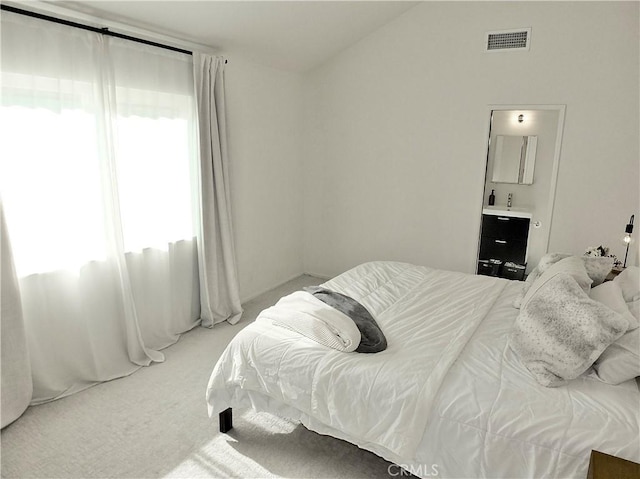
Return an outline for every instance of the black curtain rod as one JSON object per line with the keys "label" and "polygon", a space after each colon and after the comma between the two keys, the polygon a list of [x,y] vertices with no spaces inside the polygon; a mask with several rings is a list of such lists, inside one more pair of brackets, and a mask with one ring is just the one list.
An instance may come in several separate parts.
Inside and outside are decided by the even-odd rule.
{"label": "black curtain rod", "polygon": [[185,54],[192,55],[191,51],[139,38],[110,31],[108,28],[99,28],[42,14],[2,4],[0,4],[0,9],[14,13],[23,15],[72,27],[78,28],[89,31],[119,38],[152,46],[160,48]]}

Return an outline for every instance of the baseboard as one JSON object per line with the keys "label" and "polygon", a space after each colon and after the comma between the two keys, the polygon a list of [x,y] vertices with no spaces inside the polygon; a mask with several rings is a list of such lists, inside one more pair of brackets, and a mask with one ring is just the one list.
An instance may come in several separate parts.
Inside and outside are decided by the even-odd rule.
{"label": "baseboard", "polygon": [[311,276],[323,280],[328,280],[333,277],[329,276],[307,272],[303,272],[294,275],[280,282],[273,286],[264,289],[252,294],[246,298],[240,300],[242,304],[243,304],[253,300],[262,295],[287,283],[302,276]]}
{"label": "baseboard", "polygon": [[314,277],[325,280],[329,280],[333,278],[335,276],[329,276],[322,274],[314,273],[310,272],[306,272],[302,274]]}
{"label": "baseboard", "polygon": [[262,295],[287,283],[306,274],[307,273],[298,273],[280,282],[275,285],[271,286],[252,294],[246,298],[240,300],[242,304],[251,301]]}

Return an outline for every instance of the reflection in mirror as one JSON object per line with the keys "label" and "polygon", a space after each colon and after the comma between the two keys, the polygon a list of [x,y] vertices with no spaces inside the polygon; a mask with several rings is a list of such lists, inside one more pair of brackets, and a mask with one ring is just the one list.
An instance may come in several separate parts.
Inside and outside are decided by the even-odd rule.
{"label": "reflection in mirror", "polygon": [[535,160],[537,141],[537,136],[524,136],[496,135],[496,145],[494,151],[494,157],[492,181],[496,183],[533,184],[533,175],[535,164]]}

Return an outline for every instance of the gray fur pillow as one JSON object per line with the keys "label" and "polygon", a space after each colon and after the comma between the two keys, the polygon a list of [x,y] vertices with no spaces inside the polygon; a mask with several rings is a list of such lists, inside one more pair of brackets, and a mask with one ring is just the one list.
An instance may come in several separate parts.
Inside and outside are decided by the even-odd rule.
{"label": "gray fur pillow", "polygon": [[538,268],[536,266],[529,274],[526,279],[523,283],[521,290],[518,294],[514,300],[513,305],[514,307],[519,309],[521,306],[522,300],[533,284],[540,275]]}
{"label": "gray fur pillow", "polygon": [[604,305],[589,298],[583,289],[570,273],[560,272],[544,282],[523,305],[509,340],[510,346],[539,383],[544,386],[551,387],[559,386],[579,376],[588,369],[607,347],[623,335],[630,325],[627,319]]}
{"label": "gray fur pillow", "polygon": [[545,272],[540,274],[533,282],[524,296],[521,303],[521,308],[525,306],[526,304],[536,293],[545,284],[559,274],[567,274],[573,277],[583,291],[588,292],[590,289],[592,281],[587,274],[584,264],[579,257],[574,256],[570,256],[550,266]]}

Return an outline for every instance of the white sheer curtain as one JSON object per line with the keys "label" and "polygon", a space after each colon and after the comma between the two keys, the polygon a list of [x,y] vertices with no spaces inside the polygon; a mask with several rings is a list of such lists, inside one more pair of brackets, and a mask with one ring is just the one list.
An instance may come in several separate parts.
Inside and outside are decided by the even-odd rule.
{"label": "white sheer curtain", "polygon": [[14,421],[25,411],[31,400],[33,390],[29,358],[26,341],[18,282],[13,262],[12,252],[8,236],[3,209],[2,199],[0,197],[0,320],[1,356],[0,360],[1,374],[1,386],[0,415],[2,428]]}
{"label": "white sheer curtain", "polygon": [[192,57],[101,35],[3,12],[1,23],[2,99],[0,106],[0,183],[20,288],[33,381],[33,404],[68,395],[98,382],[129,374],[140,366],[165,359],[158,350],[176,341],[179,335],[199,323],[200,311],[196,238],[198,234],[198,167]]}
{"label": "white sheer curtain", "polygon": [[226,61],[222,58],[194,52],[194,72],[199,128],[200,162],[200,194],[202,199],[200,215],[199,243],[200,285],[202,320],[203,326],[211,327],[216,323],[224,321],[234,324],[240,320],[243,311],[240,302],[231,214],[229,168],[227,149],[225,106],[224,66]]}

